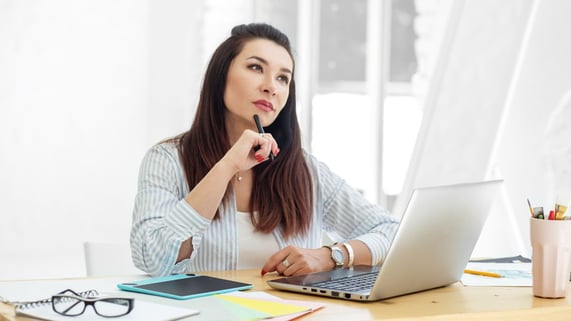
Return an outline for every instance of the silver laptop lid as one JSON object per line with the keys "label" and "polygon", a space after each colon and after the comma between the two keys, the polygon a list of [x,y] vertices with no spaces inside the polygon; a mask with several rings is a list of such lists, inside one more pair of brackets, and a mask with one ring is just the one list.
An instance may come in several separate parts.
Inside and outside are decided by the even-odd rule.
{"label": "silver laptop lid", "polygon": [[444,286],[459,281],[477,241],[496,197],[500,192],[501,180],[424,188],[416,189],[411,197],[391,246],[389,253],[383,264],[371,294],[370,300],[376,300]]}

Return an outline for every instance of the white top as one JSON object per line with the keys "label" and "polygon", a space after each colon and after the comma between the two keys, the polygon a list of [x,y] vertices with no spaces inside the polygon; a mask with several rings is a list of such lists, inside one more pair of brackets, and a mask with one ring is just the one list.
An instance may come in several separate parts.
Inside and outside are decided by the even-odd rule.
{"label": "white top", "polygon": [[261,269],[269,257],[278,251],[279,247],[276,239],[272,233],[267,234],[259,232],[254,232],[254,227],[251,221],[249,213],[237,211],[237,222],[238,254],[237,269]]}

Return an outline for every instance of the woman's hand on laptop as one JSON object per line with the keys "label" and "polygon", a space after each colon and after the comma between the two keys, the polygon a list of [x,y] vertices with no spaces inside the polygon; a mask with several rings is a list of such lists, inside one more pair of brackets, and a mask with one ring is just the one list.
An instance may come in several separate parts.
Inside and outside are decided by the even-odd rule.
{"label": "woman's hand on laptop", "polygon": [[276,272],[281,275],[288,276],[306,274],[316,272],[331,270],[333,269],[335,265],[331,258],[330,250],[326,248],[310,249],[302,248],[293,246],[289,246],[272,255],[266,262],[262,268],[261,275],[263,276],[267,273]]}

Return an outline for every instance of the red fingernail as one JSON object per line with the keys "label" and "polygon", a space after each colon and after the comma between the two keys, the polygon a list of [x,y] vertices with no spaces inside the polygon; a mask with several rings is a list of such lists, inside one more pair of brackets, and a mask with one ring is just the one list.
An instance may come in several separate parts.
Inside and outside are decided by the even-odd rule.
{"label": "red fingernail", "polygon": [[261,276],[263,277],[267,272],[266,271],[262,269],[261,272]]}

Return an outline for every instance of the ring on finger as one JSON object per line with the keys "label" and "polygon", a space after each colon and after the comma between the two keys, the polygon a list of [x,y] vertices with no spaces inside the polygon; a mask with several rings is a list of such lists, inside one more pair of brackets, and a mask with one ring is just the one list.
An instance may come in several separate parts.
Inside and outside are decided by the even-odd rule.
{"label": "ring on finger", "polygon": [[283,262],[282,260],[282,264],[287,268],[291,265],[290,264],[288,260],[287,261],[287,257]]}

